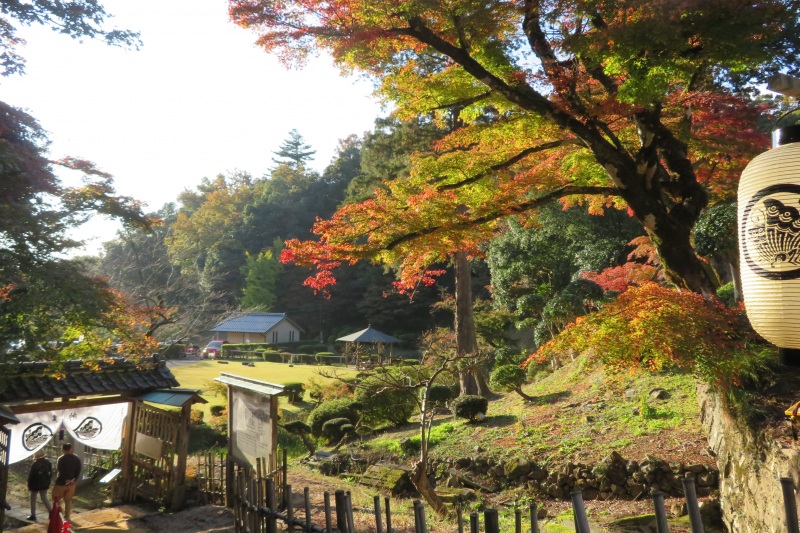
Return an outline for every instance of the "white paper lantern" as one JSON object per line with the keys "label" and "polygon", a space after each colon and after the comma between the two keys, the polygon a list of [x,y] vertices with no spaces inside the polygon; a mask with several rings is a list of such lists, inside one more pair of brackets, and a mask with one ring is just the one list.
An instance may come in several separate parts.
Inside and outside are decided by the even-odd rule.
{"label": "white paper lantern", "polygon": [[774,132],[774,143],[777,147],[756,157],[745,169],[740,180],[738,195],[739,251],[743,295],[748,317],[755,330],[767,340],[779,347],[800,349],[800,236],[800,142],[794,142],[800,138],[800,128],[794,126]]}

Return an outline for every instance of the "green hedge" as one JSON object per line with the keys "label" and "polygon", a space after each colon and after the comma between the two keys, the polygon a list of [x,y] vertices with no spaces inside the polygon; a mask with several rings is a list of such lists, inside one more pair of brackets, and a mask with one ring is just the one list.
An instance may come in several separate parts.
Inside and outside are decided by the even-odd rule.
{"label": "green hedge", "polygon": [[295,342],[285,343],[240,343],[236,344],[230,343],[222,345],[222,356],[228,358],[230,351],[253,351],[253,352],[266,350],[273,351],[300,352],[299,347],[306,345],[301,343],[299,340]]}
{"label": "green hedge", "polygon": [[290,383],[284,383],[284,390],[287,394],[288,400],[291,403],[302,402],[305,391],[305,387],[303,383],[299,382],[292,382]]}
{"label": "green hedge", "polygon": [[174,359],[183,357],[185,352],[186,344],[180,343],[174,343],[176,344],[167,345],[159,348],[159,355],[167,359]]}

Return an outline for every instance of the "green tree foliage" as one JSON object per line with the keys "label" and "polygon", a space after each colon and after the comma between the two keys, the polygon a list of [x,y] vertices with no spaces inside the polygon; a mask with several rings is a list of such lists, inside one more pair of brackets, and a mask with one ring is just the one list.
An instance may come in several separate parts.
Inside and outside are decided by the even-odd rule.
{"label": "green tree foliage", "polygon": [[246,253],[246,262],[243,268],[245,275],[243,294],[241,304],[244,309],[258,309],[264,311],[273,310],[277,297],[277,285],[283,265],[277,259],[273,250],[269,249],[255,256]]}
{"label": "green tree foliage", "polygon": [[278,159],[273,158],[273,161],[280,166],[285,165],[295,169],[300,169],[306,167],[306,163],[311,160],[316,152],[315,150],[311,150],[311,146],[306,144],[303,138],[297,130],[294,129],[289,132],[289,136],[281,145],[278,151],[272,152],[280,158]]}
{"label": "green tree foliage", "polygon": [[[0,103],[0,240],[0,350],[11,355],[43,345],[53,349],[52,357],[59,348],[47,343],[68,338],[72,340],[89,329],[102,327],[111,330],[124,328],[121,315],[118,322],[108,313],[116,306],[125,307],[119,295],[110,292],[102,279],[89,276],[81,260],[64,259],[65,255],[82,244],[67,237],[68,231],[79,226],[94,214],[100,213],[119,219],[131,226],[146,228],[151,224],[134,200],[115,195],[111,177],[86,161],[68,158],[55,162],[47,157],[47,136],[35,120],[23,112]],[[80,187],[65,187],[53,172],[56,165],[84,173],[85,184]],[[102,354],[101,346],[94,344],[87,356]]]}
{"label": "green tree foliage", "polygon": [[589,215],[585,211],[575,208],[564,211],[554,204],[541,209],[533,227],[525,227],[513,221],[509,222],[507,230],[489,245],[487,260],[491,274],[492,295],[496,306],[509,310],[516,315],[518,327],[532,328],[536,333],[537,344],[546,341],[577,316],[584,314],[601,298],[602,292],[596,284],[578,278],[582,271],[599,271],[623,263],[629,249],[628,241],[643,233],[640,225],[626,213],[608,208],[604,216]]}
{"label": "green tree foliage", "polygon": [[402,122],[393,117],[377,119],[374,130],[365,134],[361,159],[361,171],[347,186],[346,203],[364,201],[373,195],[375,189],[383,186],[383,182],[408,177],[411,167],[411,154],[429,149],[431,144],[445,135],[445,131],[429,120],[417,119]]}
{"label": "green tree foliage", "polygon": [[355,391],[355,399],[363,404],[362,422],[373,428],[380,428],[388,425],[393,427],[405,424],[413,413],[417,406],[414,388],[397,386],[398,383],[402,383],[409,372],[403,367],[387,367],[378,375],[366,378],[359,383]]}
{"label": "green tree foliage", "polygon": [[522,391],[522,386],[526,383],[527,377],[526,371],[519,365],[502,365],[495,368],[490,375],[490,383],[493,389],[508,392],[515,392],[528,401],[535,399]]}
{"label": "green tree foliage", "polygon": [[719,203],[704,211],[694,228],[694,242],[697,253],[710,259],[721,279],[732,282],[734,291],[733,295],[735,300],[741,301],[741,283],[739,272],[738,228],[736,203]]}
{"label": "green tree foliage", "polygon": [[0,75],[6,76],[12,74],[24,72],[24,59],[17,52],[18,47],[25,44],[24,40],[17,36],[17,24],[27,26],[38,24],[50,27],[54,31],[75,38],[103,38],[108,44],[123,46],[137,46],[139,42],[139,34],[128,30],[110,29],[106,27],[107,19],[111,17],[97,0],[73,0],[54,2],[12,0],[3,2],[0,11]]}
{"label": "green tree foliage", "polygon": [[195,191],[184,191],[179,197],[180,207],[170,235],[165,240],[171,260],[180,267],[183,274],[190,277],[204,290],[219,294],[228,305],[234,305],[241,293],[242,283],[241,269],[245,262],[244,247],[238,236],[243,222],[243,212],[253,195],[254,187],[252,178],[247,173],[236,173],[227,176],[219,175],[212,181],[205,178]]}

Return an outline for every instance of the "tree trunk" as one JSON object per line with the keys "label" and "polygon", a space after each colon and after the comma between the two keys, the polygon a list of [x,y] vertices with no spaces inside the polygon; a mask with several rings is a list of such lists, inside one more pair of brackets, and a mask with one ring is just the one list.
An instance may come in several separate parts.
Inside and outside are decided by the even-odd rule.
{"label": "tree trunk", "polygon": [[513,390],[524,399],[528,401],[535,401],[536,399],[537,398],[526,394],[521,388],[522,387],[518,387]]}
{"label": "tree trunk", "polygon": [[419,460],[412,466],[412,470],[410,474],[410,479],[419,493],[425,500],[428,504],[439,516],[446,517],[448,514],[445,504],[429,483],[426,470],[426,465],[427,461]]}
{"label": "tree trunk", "polygon": [[[455,273],[455,315],[456,349],[459,356],[477,355],[478,351],[477,337],[472,307],[471,282],[471,273],[467,253],[461,251],[454,253]],[[459,370],[460,391],[461,395],[470,394],[476,394],[480,392],[478,379],[476,375],[477,369],[471,365]]]}
{"label": "tree trunk", "polygon": [[658,253],[667,279],[682,289],[685,289],[705,295],[714,295],[717,287],[715,281],[710,278],[700,260],[695,253],[690,241],[689,230],[684,231],[678,230],[672,231],[662,227],[658,230],[647,232]]}
{"label": "tree trunk", "polygon": [[738,257],[735,257],[729,264],[730,273],[733,282],[734,294],[734,298],[736,302],[740,302],[743,300],[742,289],[742,285],[740,271],[739,266]]}

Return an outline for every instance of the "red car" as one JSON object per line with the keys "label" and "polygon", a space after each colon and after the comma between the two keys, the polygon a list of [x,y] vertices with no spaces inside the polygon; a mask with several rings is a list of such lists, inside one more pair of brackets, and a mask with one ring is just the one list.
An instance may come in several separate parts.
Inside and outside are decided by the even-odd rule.
{"label": "red car", "polygon": [[218,359],[221,355],[221,348],[223,344],[227,344],[229,342],[225,340],[211,340],[208,344],[202,351],[202,358],[214,358]]}

